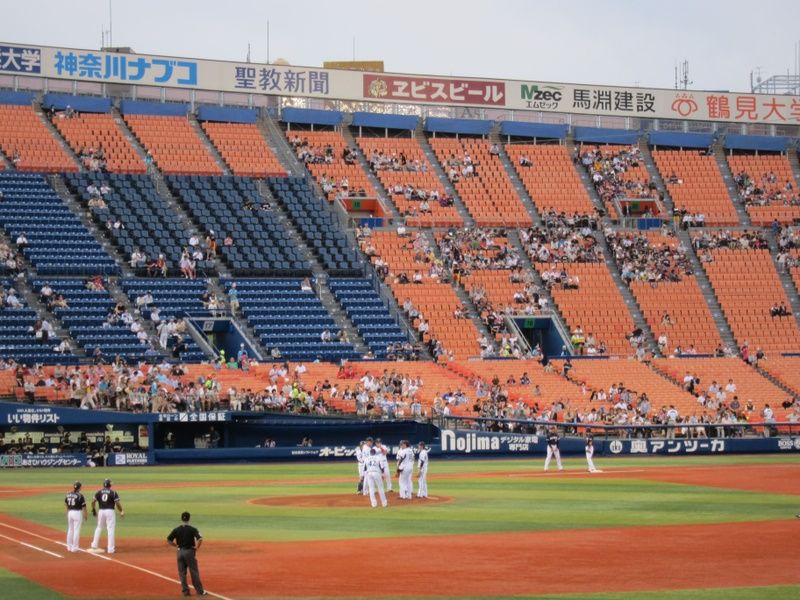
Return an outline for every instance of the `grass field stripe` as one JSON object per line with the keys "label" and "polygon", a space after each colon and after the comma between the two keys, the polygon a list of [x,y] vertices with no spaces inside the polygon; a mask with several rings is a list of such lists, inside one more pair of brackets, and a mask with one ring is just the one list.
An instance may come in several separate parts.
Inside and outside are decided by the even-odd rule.
{"label": "grass field stripe", "polygon": [[[159,578],[180,585],[180,581],[151,570],[127,562],[116,558],[101,554],[96,554],[84,549],[80,549],[80,551],[89,555],[119,564]],[[4,527],[63,546],[65,543],[51,539],[35,533],[26,531],[20,528],[0,522],[0,526]],[[209,596],[215,597],[221,600],[232,600],[234,599],[209,591],[211,590],[205,590]],[[31,547],[59,558],[64,558],[59,555],[33,546],[29,546]],[[24,542],[17,542],[27,546]],[[14,541],[18,541],[11,538],[6,538]],[[0,537],[7,537],[1,534]]]}
{"label": "grass field stripe", "polygon": [[28,543],[10,537],[2,534],[0,534],[0,538],[2,538],[21,545],[37,551],[41,552],[60,559],[64,557],[58,554]]}
{"label": "grass field stripe", "polygon": [[[587,475],[590,473],[586,470],[566,470],[562,471],[537,472],[525,473],[510,473],[505,476],[509,478],[524,478],[553,477],[553,475],[563,476],[568,475],[572,476],[579,475]],[[616,470],[599,470],[594,474],[604,474],[609,475],[634,473],[645,472],[653,472],[655,469],[618,469]],[[498,476],[503,476],[499,472]]]}

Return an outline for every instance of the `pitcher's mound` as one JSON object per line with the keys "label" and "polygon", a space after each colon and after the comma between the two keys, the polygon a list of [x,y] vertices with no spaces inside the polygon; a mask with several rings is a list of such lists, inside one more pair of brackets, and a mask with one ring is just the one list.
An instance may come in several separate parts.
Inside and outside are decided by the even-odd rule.
{"label": "pitcher's mound", "polygon": [[[257,498],[248,501],[253,504],[272,506],[305,507],[320,507],[325,508],[348,507],[370,507],[369,497],[353,494],[306,495]],[[451,502],[452,498],[445,496],[432,496],[422,499],[415,497],[411,500],[400,500],[396,493],[391,493],[386,495],[390,507],[405,506],[424,506]]]}

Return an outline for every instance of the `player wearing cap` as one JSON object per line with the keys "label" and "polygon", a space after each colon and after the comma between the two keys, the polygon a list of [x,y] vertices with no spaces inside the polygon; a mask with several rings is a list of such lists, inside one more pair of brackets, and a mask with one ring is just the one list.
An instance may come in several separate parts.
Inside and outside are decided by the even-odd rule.
{"label": "player wearing cap", "polygon": [[587,461],[588,466],[588,470],[590,473],[594,473],[598,472],[593,462],[594,447],[593,442],[593,435],[591,431],[587,430],[585,437],[585,453]]}
{"label": "player wearing cap", "polygon": [[363,493],[364,487],[364,446],[365,442],[361,440],[355,450],[355,455],[357,462],[358,471],[358,475],[357,494],[360,495]]}
{"label": "player wearing cap", "polygon": [[391,472],[389,468],[388,459],[389,448],[383,444],[381,438],[376,438],[375,442],[375,446],[378,450],[382,468],[383,468],[383,478],[385,486],[385,489],[388,493],[393,491],[392,479]]}
{"label": "player wearing cap", "polygon": [[65,498],[65,507],[67,514],[68,527],[67,534],[67,549],[70,553],[79,551],[80,532],[83,521],[88,519],[86,500],[80,490],[82,486],[81,481],[76,481],[73,485],[72,491],[68,493]]}
{"label": "player wearing cap", "polygon": [[[107,552],[112,555],[115,551],[115,538],[116,510],[119,510],[120,517],[124,517],[124,511],[119,496],[116,491],[112,489],[112,481],[106,478],[103,483],[103,488],[95,493],[92,503],[92,514],[97,516],[97,523],[92,544],[91,549],[97,551],[103,527],[105,526],[107,530]],[[99,514],[96,507],[99,506]]]}
{"label": "player wearing cap", "polygon": [[412,478],[414,462],[414,454],[410,446],[408,441],[404,440],[400,442],[400,448],[396,456],[399,485],[399,497],[402,499],[411,499],[413,492]]}
{"label": "player wearing cap", "polygon": [[418,489],[417,498],[428,498],[427,477],[429,461],[429,452],[424,442],[418,442]]}
{"label": "player wearing cap", "polygon": [[559,437],[556,428],[552,426],[547,438],[547,454],[544,466],[544,471],[547,472],[552,458],[555,457],[557,465],[559,471],[563,471],[563,467],[561,461],[559,446]]}
{"label": "player wearing cap", "polygon": [[377,501],[375,496],[376,492],[379,496],[383,507],[387,506],[387,499],[383,488],[382,475],[382,468],[380,456],[380,451],[373,447],[369,449],[365,459],[365,487],[369,493],[371,505],[374,509],[377,505]]}

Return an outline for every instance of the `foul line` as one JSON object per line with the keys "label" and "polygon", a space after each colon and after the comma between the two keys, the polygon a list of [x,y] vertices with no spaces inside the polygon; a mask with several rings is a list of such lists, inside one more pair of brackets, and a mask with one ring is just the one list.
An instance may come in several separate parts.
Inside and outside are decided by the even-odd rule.
{"label": "foul line", "polygon": [[52,552],[31,544],[26,543],[22,541],[0,534],[0,538],[6,539],[7,540],[37,551],[41,552],[60,559],[64,557],[56,553]]}
{"label": "foul line", "polygon": [[[81,548],[80,551],[88,555],[125,566],[153,576],[157,577],[166,581],[180,585],[180,581],[162,574],[107,555],[93,553]],[[66,546],[65,542],[59,542],[38,534],[24,530],[20,528],[0,522],[0,526],[8,528],[61,546]],[[11,538],[6,538],[56,557],[63,558],[62,556]],[[206,590],[207,595],[224,600],[232,600],[234,599]],[[0,537],[6,537],[1,534]]]}

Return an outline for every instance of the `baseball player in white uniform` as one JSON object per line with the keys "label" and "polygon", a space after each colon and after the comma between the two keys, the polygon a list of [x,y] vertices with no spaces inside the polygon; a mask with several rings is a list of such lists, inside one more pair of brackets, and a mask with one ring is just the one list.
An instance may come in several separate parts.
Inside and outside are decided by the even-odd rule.
{"label": "baseball player in white uniform", "polygon": [[559,438],[555,427],[553,427],[548,435],[547,442],[547,454],[544,466],[544,471],[547,472],[552,458],[555,457],[557,465],[559,471],[563,471],[563,467],[561,461],[559,446]]}
{"label": "baseball player in white uniform", "polygon": [[[124,511],[118,493],[111,489],[112,483],[110,479],[105,479],[103,483],[103,488],[97,491],[92,501],[92,514],[97,516],[97,526],[95,531],[91,549],[95,551],[99,551],[99,543],[104,525],[107,530],[107,552],[111,554],[115,553],[115,538],[116,510],[120,512],[120,517],[124,517]],[[99,512],[95,506],[99,505]]]}
{"label": "baseball player in white uniform", "polygon": [[370,501],[372,508],[377,508],[376,491],[380,498],[382,507],[387,507],[388,503],[386,497],[383,487],[382,474],[383,468],[381,462],[381,452],[375,448],[370,448],[365,459],[365,486],[368,490]]}
{"label": "baseball player in white uniform", "polygon": [[429,461],[429,452],[424,442],[419,442],[418,445],[419,450],[417,459],[418,463],[418,489],[417,498],[428,498],[427,477]]}
{"label": "baseball player in white uniform", "polygon": [[393,488],[391,472],[389,468],[388,459],[389,448],[383,444],[381,439],[377,438],[375,441],[375,447],[378,449],[382,464],[383,470],[383,477],[386,492],[392,492]]}
{"label": "baseball player in white uniform", "polygon": [[591,431],[587,431],[585,438],[585,453],[587,461],[588,466],[588,470],[590,473],[594,473],[598,472],[593,462],[594,447],[593,444],[593,435]]}
{"label": "baseball player in white uniform", "polygon": [[73,490],[66,495],[65,500],[65,507],[67,514],[68,525],[67,536],[67,549],[70,553],[79,551],[80,532],[83,521],[88,519],[86,502],[84,497],[80,490],[82,486],[81,482],[77,481],[73,484]]}
{"label": "baseball player in white uniform", "polygon": [[[370,452],[374,445],[374,441],[372,437],[368,437],[363,443],[361,448],[362,450],[362,458],[365,462],[367,457],[371,454]],[[364,483],[362,486],[362,493],[365,497],[369,493],[367,485]],[[364,477],[366,468],[364,464],[362,475]]]}
{"label": "baseball player in white uniform", "polygon": [[411,499],[413,494],[413,487],[412,478],[414,463],[414,454],[409,445],[408,441],[404,440],[400,442],[400,449],[396,455],[399,484],[399,497],[402,499]]}
{"label": "baseball player in white uniform", "polygon": [[355,450],[355,455],[357,462],[358,471],[358,475],[357,494],[359,495],[363,493],[364,487],[364,441],[360,441],[358,445]]}

